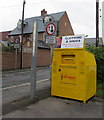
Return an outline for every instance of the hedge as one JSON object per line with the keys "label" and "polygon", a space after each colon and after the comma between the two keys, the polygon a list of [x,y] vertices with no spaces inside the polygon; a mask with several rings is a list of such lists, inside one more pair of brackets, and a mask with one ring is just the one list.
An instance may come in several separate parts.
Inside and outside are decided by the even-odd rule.
{"label": "hedge", "polygon": [[86,49],[93,54],[94,54],[96,60],[97,66],[97,82],[99,83],[104,82],[104,47],[99,46],[99,47],[92,46],[88,46]]}

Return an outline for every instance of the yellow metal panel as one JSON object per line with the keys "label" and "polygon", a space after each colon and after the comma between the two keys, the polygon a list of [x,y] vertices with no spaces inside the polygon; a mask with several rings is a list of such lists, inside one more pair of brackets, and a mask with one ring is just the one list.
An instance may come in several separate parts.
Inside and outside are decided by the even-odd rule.
{"label": "yellow metal panel", "polygon": [[85,102],[91,97],[95,95],[96,91],[96,64],[94,56],[90,53],[83,49],[63,49],[58,48],[54,49],[54,51],[52,65],[52,73],[51,90],[51,95],[53,95],[63,97],[70,98],[78,100],[83,100],[81,101]]}

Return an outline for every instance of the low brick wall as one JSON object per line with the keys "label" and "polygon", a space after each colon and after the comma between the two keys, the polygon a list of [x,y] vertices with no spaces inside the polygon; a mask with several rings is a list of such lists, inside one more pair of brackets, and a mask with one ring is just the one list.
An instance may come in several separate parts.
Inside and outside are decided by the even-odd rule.
{"label": "low brick wall", "polygon": [[15,67],[15,54],[13,53],[7,52],[3,52],[2,55],[2,70],[7,70],[16,68]]}
{"label": "low brick wall", "polygon": [[[16,59],[15,52],[2,52],[0,56],[2,57],[2,70],[11,70],[16,68],[17,69],[21,68],[20,67],[20,53],[17,54],[17,61],[14,59]],[[38,49],[37,60],[37,66],[49,66],[50,64],[50,50],[46,49]],[[23,68],[27,68],[31,67],[31,60],[32,54],[30,53],[23,53]]]}
{"label": "low brick wall", "polygon": [[44,49],[38,49],[37,62],[37,66],[49,66],[50,64],[50,50]]}

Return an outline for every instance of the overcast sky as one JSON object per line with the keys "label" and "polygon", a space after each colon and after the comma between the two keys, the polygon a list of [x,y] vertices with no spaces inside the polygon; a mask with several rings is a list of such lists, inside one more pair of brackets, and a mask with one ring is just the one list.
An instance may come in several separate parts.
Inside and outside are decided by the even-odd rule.
{"label": "overcast sky", "polygon": [[[93,37],[95,36],[96,22],[96,0],[26,0],[25,11],[25,18],[33,17],[36,16],[40,16],[41,12],[42,9],[46,9],[46,10],[50,15],[50,13],[54,13],[64,11],[66,11],[68,15],[69,19],[70,20],[75,34],[84,34],[90,36],[88,37]],[[13,30],[17,25],[18,20],[22,18],[22,8],[23,0],[0,0],[0,10],[2,14],[0,14],[0,32],[3,31]],[[100,0],[100,7],[101,9],[101,4],[103,0]],[[101,23],[101,17],[100,19],[100,25]],[[100,14],[101,16],[101,11]]]}

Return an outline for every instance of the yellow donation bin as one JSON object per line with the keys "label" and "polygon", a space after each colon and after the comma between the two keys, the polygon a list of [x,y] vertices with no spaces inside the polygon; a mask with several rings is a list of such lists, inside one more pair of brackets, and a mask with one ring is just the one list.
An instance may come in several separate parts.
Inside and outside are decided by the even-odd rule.
{"label": "yellow donation bin", "polygon": [[90,53],[84,49],[77,48],[73,49],[65,48],[55,48],[54,51],[53,55],[52,68],[52,73],[51,90],[51,95],[53,96],[57,96],[69,98],[83,101],[85,103],[90,98],[95,95],[96,91],[96,64],[95,60],[94,55]]}

